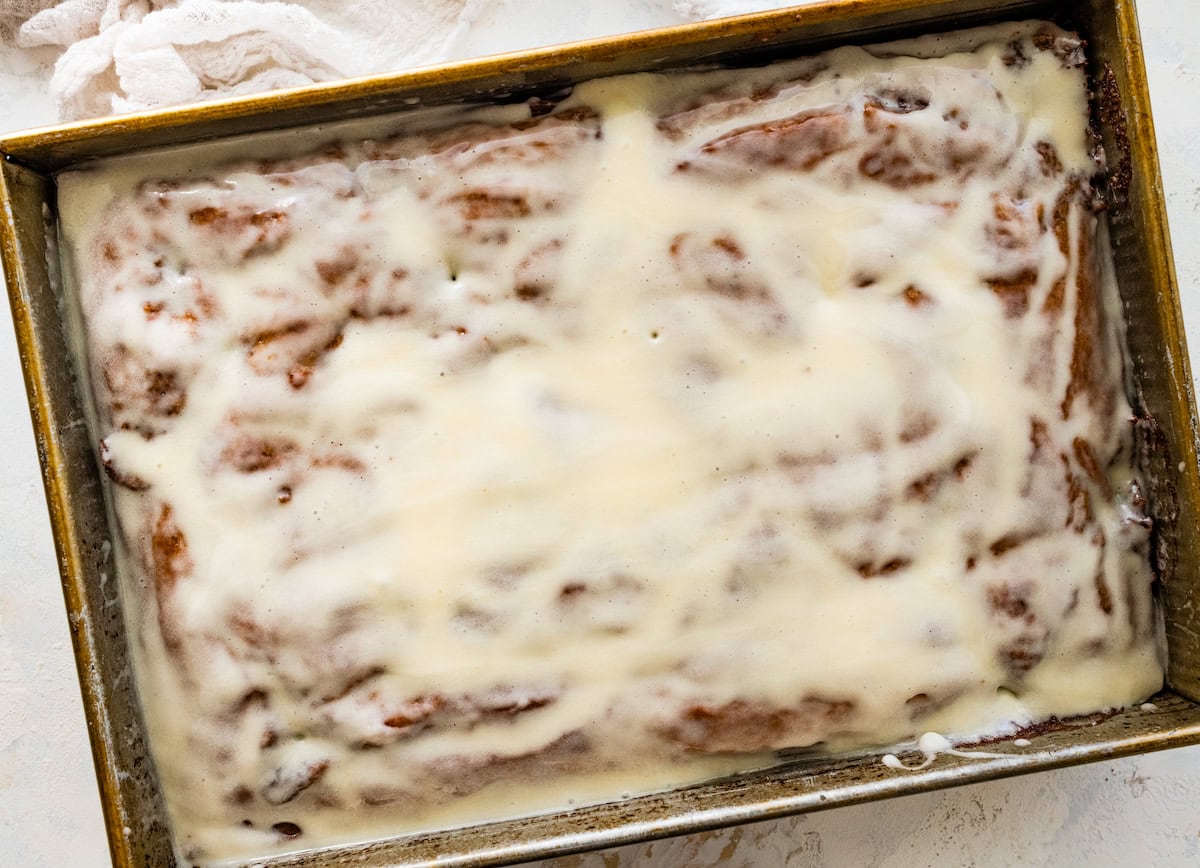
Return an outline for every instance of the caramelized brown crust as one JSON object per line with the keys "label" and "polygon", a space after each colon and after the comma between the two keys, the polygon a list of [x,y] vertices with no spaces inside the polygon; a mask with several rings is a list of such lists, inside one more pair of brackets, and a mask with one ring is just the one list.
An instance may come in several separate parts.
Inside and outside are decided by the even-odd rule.
{"label": "caramelized brown crust", "polygon": [[763,751],[810,744],[835,734],[849,723],[855,708],[854,701],[807,697],[791,705],[780,707],[738,700],[716,705],[694,705],[684,709],[677,719],[661,727],[663,734],[691,750],[709,752],[736,751]]}

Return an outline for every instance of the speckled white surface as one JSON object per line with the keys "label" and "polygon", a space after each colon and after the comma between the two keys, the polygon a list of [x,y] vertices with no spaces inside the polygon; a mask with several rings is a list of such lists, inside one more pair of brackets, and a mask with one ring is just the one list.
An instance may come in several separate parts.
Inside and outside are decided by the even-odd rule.
{"label": "speckled white surface", "polygon": [[[919,866],[1103,865],[1200,866],[1200,747],[935,793],[542,863],[543,868],[638,868],[711,865],[750,866],[915,868]],[[95,868],[109,864],[88,745],[12,329],[5,316],[0,327],[0,499],[0,671],[0,865],[9,868]],[[1200,351],[1200,49],[1200,17],[1194,0],[1138,0],[1189,340]],[[524,5],[555,10],[533,29],[491,19],[477,42],[486,49],[527,44],[533,36],[555,39],[564,8],[577,3],[592,32],[621,29],[622,15],[638,7],[637,24],[648,23],[645,3],[629,0],[590,4],[585,0],[530,0],[505,3],[510,12]],[[37,58],[0,46],[0,130],[52,122],[53,116]]]}

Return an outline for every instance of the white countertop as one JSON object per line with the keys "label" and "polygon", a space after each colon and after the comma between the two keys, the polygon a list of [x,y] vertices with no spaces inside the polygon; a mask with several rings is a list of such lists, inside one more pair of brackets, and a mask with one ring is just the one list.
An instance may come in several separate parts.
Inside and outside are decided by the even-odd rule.
{"label": "white countertop", "polygon": [[[900,799],[544,863],[547,868],[599,868],[727,864],[817,868],[821,866],[912,866],[1111,865],[1200,866],[1200,746]],[[109,864],[90,753],[14,338],[7,316],[0,331],[0,475],[0,771],[0,865],[15,868],[93,868]],[[1200,81],[1200,10],[1193,0],[1138,0],[1178,271],[1195,366],[1200,349]],[[637,0],[590,4],[585,0],[501,0],[509,19],[489,18],[490,28],[471,44],[487,50],[561,40],[567,7],[577,7],[575,26],[596,34],[672,19]],[[0,44],[0,131],[43,124],[54,120],[39,59]],[[513,10],[544,4],[556,14],[518,21]]]}

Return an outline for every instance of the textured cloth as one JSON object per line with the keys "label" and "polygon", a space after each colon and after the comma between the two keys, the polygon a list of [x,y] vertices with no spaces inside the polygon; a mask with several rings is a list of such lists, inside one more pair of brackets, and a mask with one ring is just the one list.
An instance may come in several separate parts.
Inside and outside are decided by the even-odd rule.
{"label": "textured cloth", "polygon": [[64,119],[130,111],[329,80],[439,60],[470,21],[481,0],[410,0],[406,3],[372,0],[344,4],[333,0],[311,0],[306,4],[269,2],[188,0],[173,4],[141,0],[69,0],[30,19],[17,34],[22,46],[57,45],[66,49],[55,68],[50,88]]}
{"label": "textured cloth", "polygon": [[680,15],[690,19],[699,20],[747,14],[792,5],[802,5],[805,0],[794,0],[790,3],[786,2],[770,2],[770,0],[675,0],[673,6]]}
{"label": "textured cloth", "polygon": [[55,6],[58,0],[0,0],[0,47],[12,43],[16,32],[22,24],[36,14],[49,7]]}
{"label": "textured cloth", "polygon": [[63,120],[121,113],[406,68],[471,54],[473,26],[487,27],[499,15],[528,21],[528,43],[501,46],[505,51],[594,36],[623,29],[621,21],[651,27],[789,5],[769,0],[612,0],[599,15],[586,0],[388,0],[269,2],[243,0],[66,0],[46,9],[47,2],[19,0],[8,14],[36,12],[19,29],[16,42],[23,47],[54,46],[63,49],[49,86]]}

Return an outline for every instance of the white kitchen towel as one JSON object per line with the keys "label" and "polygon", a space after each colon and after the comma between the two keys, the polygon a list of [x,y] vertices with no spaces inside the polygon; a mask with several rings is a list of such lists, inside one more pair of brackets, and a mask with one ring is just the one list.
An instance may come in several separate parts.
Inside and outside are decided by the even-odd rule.
{"label": "white kitchen towel", "polygon": [[791,0],[791,2],[764,2],[764,0],[674,0],[673,6],[679,14],[691,19],[700,20],[746,14],[793,5],[801,5],[802,0]]}
{"label": "white kitchen towel", "polygon": [[11,44],[17,30],[25,22],[37,13],[56,4],[60,0],[0,0],[0,45]]}
{"label": "white kitchen towel", "polygon": [[[405,68],[462,56],[461,48],[481,41],[471,31],[478,20],[491,29],[502,19],[506,33],[502,48],[515,49],[629,30],[624,21],[647,27],[790,5],[776,0],[606,0],[600,14],[589,0],[301,0],[288,2],[249,0],[65,0],[32,16],[17,32],[19,46],[56,46],[63,49],[49,86],[63,120],[134,111]],[[577,7],[576,14],[564,14],[564,8]],[[553,30],[542,25],[548,20],[556,21]]]}

